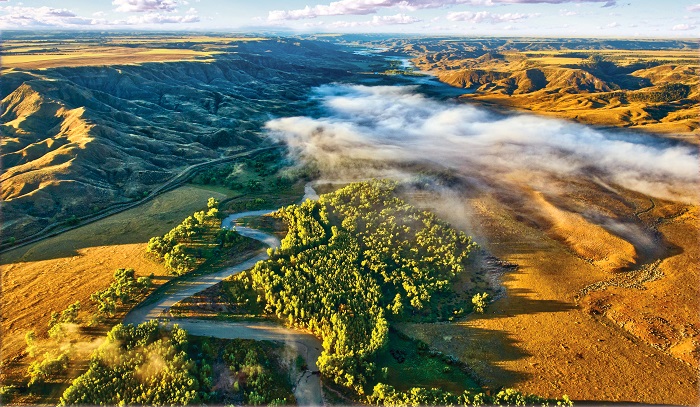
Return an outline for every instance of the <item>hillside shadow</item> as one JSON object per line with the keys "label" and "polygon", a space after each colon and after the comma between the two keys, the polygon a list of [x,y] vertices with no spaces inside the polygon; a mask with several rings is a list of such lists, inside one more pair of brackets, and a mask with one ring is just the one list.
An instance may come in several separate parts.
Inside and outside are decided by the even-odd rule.
{"label": "hillside shadow", "polygon": [[579,308],[573,303],[550,299],[532,299],[532,294],[537,294],[532,290],[521,288],[512,288],[507,290],[506,297],[498,300],[490,304],[491,310],[479,315],[480,319],[508,318],[519,315],[549,313],[563,313]]}
{"label": "hillside shadow", "polygon": [[473,326],[471,321],[447,324],[439,323],[399,323],[395,325],[396,329],[408,336],[426,342],[430,349],[441,352],[445,357],[454,356],[462,362],[476,383],[483,387],[485,391],[494,390],[527,380],[531,374],[508,369],[503,365],[507,362],[523,359],[532,356],[519,346],[519,341],[502,331]]}

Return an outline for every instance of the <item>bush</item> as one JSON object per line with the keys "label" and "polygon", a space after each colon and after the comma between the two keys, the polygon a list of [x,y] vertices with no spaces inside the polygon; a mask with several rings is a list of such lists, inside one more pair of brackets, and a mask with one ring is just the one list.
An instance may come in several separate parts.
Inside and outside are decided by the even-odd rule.
{"label": "bush", "polygon": [[116,312],[118,301],[124,304],[131,302],[136,295],[144,293],[152,286],[152,281],[150,277],[143,277],[135,278],[135,270],[130,269],[120,269],[116,270],[113,276],[114,280],[108,288],[96,292],[91,295],[91,299],[98,304],[98,312],[103,315],[113,316]]}
{"label": "bush", "polygon": [[489,294],[484,292],[485,293],[479,294],[475,294],[472,299],[472,302],[474,306],[474,311],[478,313],[484,313],[488,303],[488,300]]}
{"label": "bush", "polygon": [[656,90],[648,91],[629,92],[627,95],[628,100],[633,101],[638,101],[656,103],[671,102],[689,97],[691,89],[689,85],[678,83],[670,83],[659,86]]}
{"label": "bush", "polygon": [[48,379],[55,378],[60,375],[66,373],[68,365],[68,357],[67,353],[62,353],[56,357],[53,356],[49,353],[45,353],[43,360],[31,363],[28,368],[28,375],[30,379],[27,385],[31,386],[37,383],[47,381]]}
{"label": "bush", "polygon": [[[219,203],[215,198],[211,197],[207,203],[207,210],[199,211],[189,216],[163,236],[152,237],[148,243],[146,252],[164,263],[165,267],[174,275],[182,275],[194,270],[198,259],[190,253],[185,243],[190,243],[195,238],[202,235],[207,231],[213,229],[219,230],[221,214],[218,209]],[[221,242],[221,235],[216,235],[221,247],[227,242]],[[233,242],[237,236],[227,236],[223,237]]]}
{"label": "bush", "polygon": [[150,321],[137,326],[119,324],[108,333],[106,341],[93,353],[87,372],[75,379],[70,387],[66,389],[60,400],[61,405],[87,404],[94,405],[122,405],[126,404],[153,405],[183,405],[200,402],[200,382],[196,375],[196,364],[185,351],[188,342],[186,332],[176,326],[169,330],[160,326],[157,321]]}
{"label": "bush", "polygon": [[77,301],[70,305],[59,314],[58,312],[53,312],[49,321],[48,326],[49,327],[48,334],[51,338],[60,339],[64,336],[63,324],[70,324],[78,322],[78,314],[81,307],[80,301]]}
{"label": "bush", "polygon": [[535,395],[522,393],[514,389],[501,390],[494,396],[482,393],[473,394],[467,391],[461,394],[455,394],[439,389],[413,388],[404,392],[398,391],[390,385],[379,383],[374,387],[372,395],[368,397],[369,403],[390,406],[481,406],[485,405],[502,406],[524,406],[539,405],[546,406],[553,402],[558,406],[574,406],[569,397],[565,395],[559,400],[550,400]]}

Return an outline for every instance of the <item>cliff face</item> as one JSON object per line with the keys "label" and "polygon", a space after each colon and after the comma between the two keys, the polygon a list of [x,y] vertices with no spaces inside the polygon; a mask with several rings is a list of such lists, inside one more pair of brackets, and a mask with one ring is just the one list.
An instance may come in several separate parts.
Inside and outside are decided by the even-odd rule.
{"label": "cliff face", "polygon": [[3,218],[3,236],[19,238],[35,233],[47,225],[70,217],[87,215],[115,203],[137,199],[187,166],[218,157],[228,152],[252,148],[264,142],[259,133],[260,125],[271,117],[298,113],[305,106],[306,94],[312,86],[349,77],[358,68],[353,64],[361,58],[330,44],[309,41],[295,42],[281,40],[244,43],[219,54],[214,62],[174,62],[116,66],[92,66],[5,72],[0,89],[2,116],[2,174],[0,178]]}

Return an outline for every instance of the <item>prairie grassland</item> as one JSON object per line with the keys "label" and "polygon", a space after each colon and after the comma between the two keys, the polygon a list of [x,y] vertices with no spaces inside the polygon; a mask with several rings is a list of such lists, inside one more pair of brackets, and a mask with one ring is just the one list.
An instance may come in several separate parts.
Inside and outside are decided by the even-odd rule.
{"label": "prairie grassland", "polygon": [[185,186],[164,194],[146,204],[31,245],[3,254],[0,268],[3,284],[3,294],[0,301],[3,311],[2,328],[3,332],[2,353],[4,363],[21,356],[24,346],[24,334],[33,328],[39,336],[46,333],[48,320],[52,311],[60,311],[79,299],[84,307],[91,303],[89,299],[91,293],[106,288],[111,282],[114,271],[119,268],[134,268],[138,277],[155,274],[154,285],[159,286],[171,279],[164,267],[145,255],[146,243],[150,237],[165,233],[195,211],[205,207],[208,198],[212,196],[220,200],[226,198],[224,194],[199,187]]}
{"label": "prairie grassland", "polygon": [[[697,309],[699,269],[698,226],[698,208],[655,200],[653,209],[638,215],[644,224],[651,225],[660,235],[658,244],[669,246],[669,254],[649,266],[660,272],[647,279],[634,272],[614,271],[623,263],[634,259],[638,264],[640,255],[629,251],[625,241],[599,228],[590,235],[591,225],[582,217],[569,219],[571,215],[535,197],[520,211],[494,197],[481,197],[467,200],[472,232],[481,237],[477,241],[499,258],[517,265],[519,269],[503,274],[502,283],[506,289],[506,295],[490,305],[484,314],[471,314],[464,321],[446,324],[400,324],[399,330],[467,363],[487,386],[493,389],[503,386],[552,397],[568,394],[573,400],[606,401],[651,404],[698,405],[697,368],[699,354],[700,320]],[[583,294],[581,289],[597,283],[600,288]],[[643,202],[628,194],[626,200]],[[602,206],[615,208],[612,203],[601,202]]]}
{"label": "prairie grassland", "polygon": [[10,68],[32,69],[62,67],[93,66],[102,65],[135,64],[149,62],[200,61],[210,61],[215,52],[205,52],[186,49],[167,49],[163,48],[143,49],[124,47],[108,47],[90,46],[82,47],[71,44],[71,48],[64,48],[53,51],[47,51],[40,53],[26,53],[3,55],[2,59],[3,67]]}
{"label": "prairie grassland", "polygon": [[180,36],[173,38],[164,37],[162,38],[152,38],[144,39],[141,37],[130,37],[126,36],[113,39],[107,42],[121,44],[125,43],[136,44],[148,44],[171,43],[193,42],[196,43],[218,43],[243,42],[264,41],[269,40],[269,38],[263,37],[228,37],[206,36]]}

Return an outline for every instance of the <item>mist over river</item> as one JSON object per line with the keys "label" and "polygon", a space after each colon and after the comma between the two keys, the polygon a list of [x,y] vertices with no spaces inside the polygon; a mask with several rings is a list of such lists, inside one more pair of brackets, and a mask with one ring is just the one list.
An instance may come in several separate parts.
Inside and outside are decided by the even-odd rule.
{"label": "mist over river", "polygon": [[417,86],[373,86],[337,84],[317,87],[312,95],[320,105],[320,113],[317,117],[300,116],[270,120],[265,126],[273,138],[286,143],[299,158],[316,162],[326,178],[411,177],[407,166],[416,164],[448,170],[468,179],[475,185],[504,188],[525,184],[534,189],[556,193],[556,179],[586,179],[612,190],[622,188],[658,198],[687,202],[695,202],[698,177],[698,154],[696,148],[650,135],[604,130],[570,122],[527,114],[499,115],[477,106],[430,98],[420,93]]}

